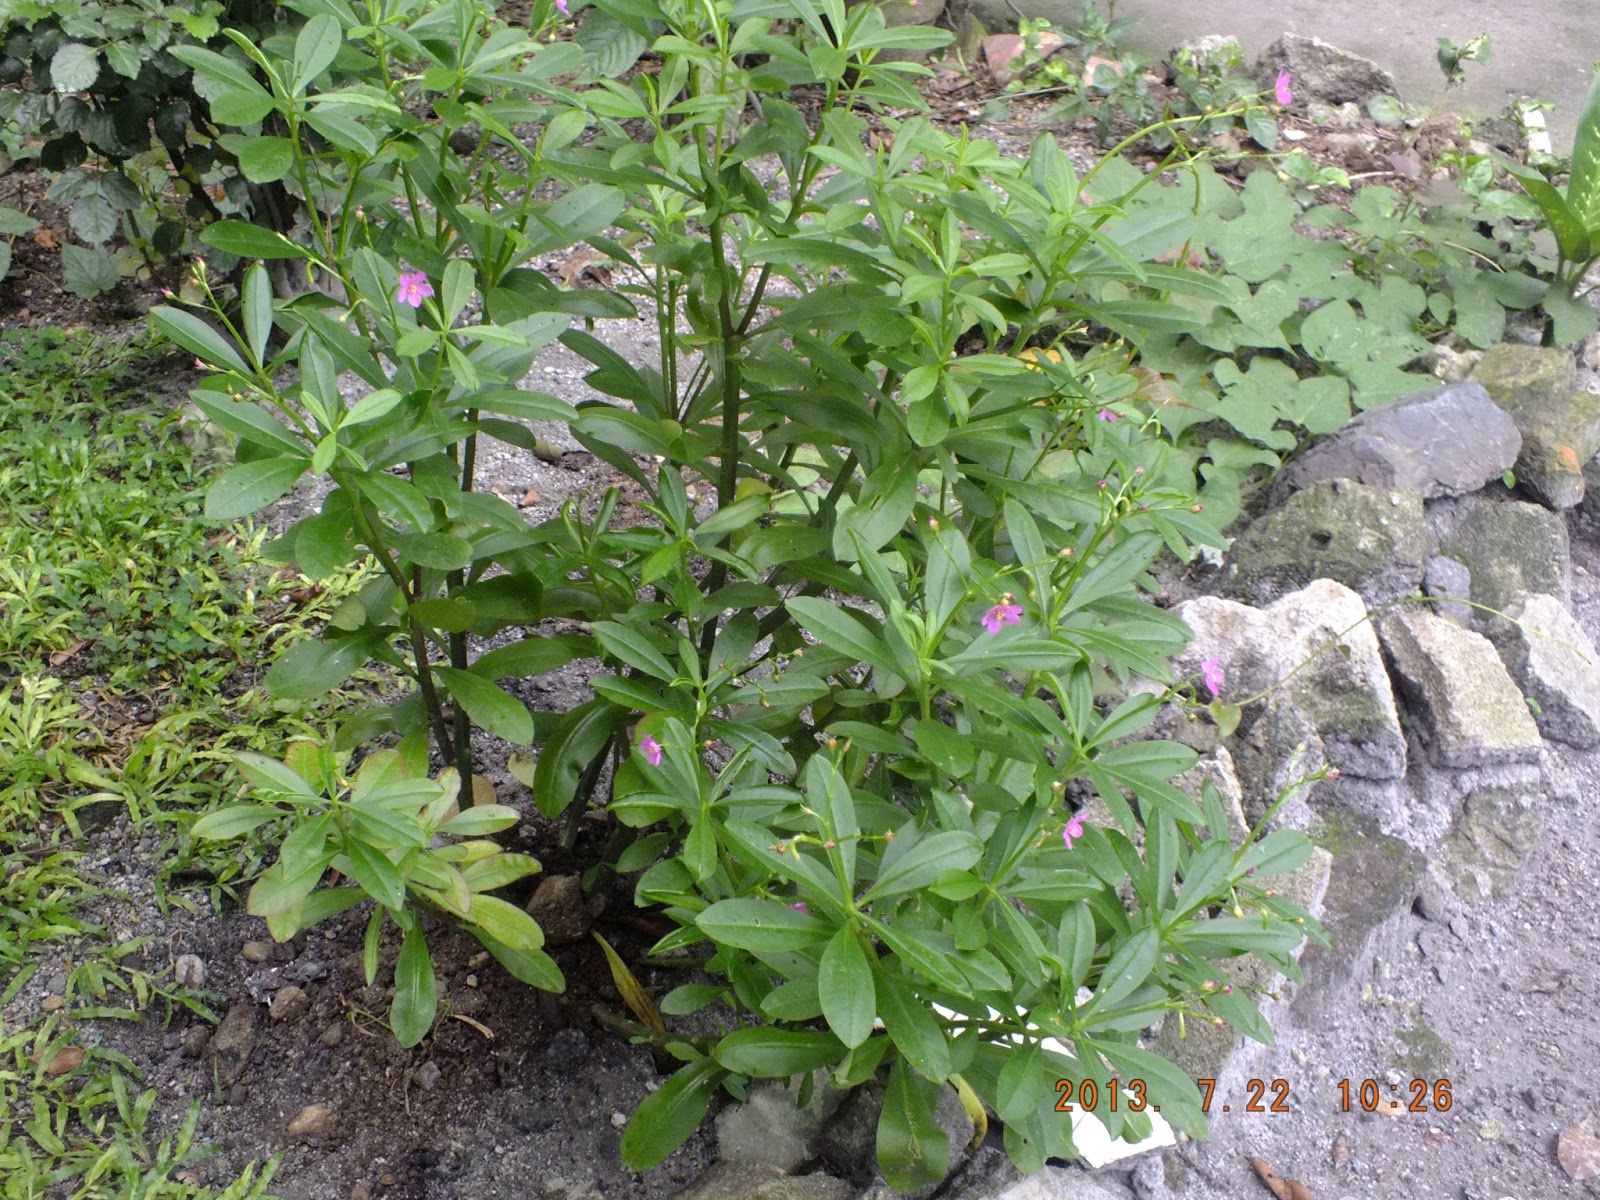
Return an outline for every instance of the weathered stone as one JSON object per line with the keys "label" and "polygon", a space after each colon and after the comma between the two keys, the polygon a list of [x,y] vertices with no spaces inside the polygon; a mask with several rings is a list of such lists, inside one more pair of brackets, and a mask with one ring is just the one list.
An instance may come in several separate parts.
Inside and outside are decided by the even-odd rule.
{"label": "weathered stone", "polygon": [[1542,502],[1558,510],[1573,507],[1582,500],[1586,489],[1583,467],[1600,451],[1600,397],[1578,389],[1576,366],[1565,350],[1505,343],[1489,349],[1472,375],[1515,422],[1524,442],[1514,469],[1518,482]]}
{"label": "weathered stone", "polygon": [[592,922],[579,877],[572,875],[554,875],[543,878],[526,906],[528,912],[538,922],[548,943],[559,945],[578,941],[587,936]]}
{"label": "weathered stone", "polygon": [[1484,899],[1504,895],[1520,878],[1523,861],[1538,839],[1540,824],[1532,795],[1504,788],[1485,787],[1468,794],[1460,817],[1445,846],[1445,867],[1458,894],[1465,899]]}
{"label": "weathered stone", "polygon": [[805,1108],[796,1108],[796,1093],[772,1081],[749,1086],[745,1103],[730,1105],[715,1120],[720,1159],[730,1162],[772,1166],[788,1173],[817,1157],[816,1139],[847,1094],[829,1085],[824,1070],[813,1075],[813,1092]]}
{"label": "weathered stone", "polygon": [[1280,667],[1287,673],[1306,664],[1285,683],[1285,690],[1321,738],[1327,760],[1352,776],[1387,780],[1404,778],[1406,767],[1405,742],[1375,629],[1358,594],[1330,580],[1322,579],[1272,604],[1265,612],[1286,635],[1279,652]]}
{"label": "weathered stone", "polygon": [[[996,83],[1002,87],[1021,77],[1029,52],[1026,39],[1021,34],[1001,33],[985,37],[982,44],[985,63]],[[1032,51],[1038,61],[1046,60],[1069,44],[1061,35],[1046,30],[1035,34]]]}
{"label": "weathered stone", "polygon": [[1497,479],[1516,463],[1523,439],[1511,417],[1495,405],[1481,385],[1471,382],[1420,392],[1383,407],[1362,412],[1333,435],[1319,442],[1280,473],[1275,489],[1280,496],[1322,480],[1349,479],[1371,487],[1408,489],[1426,498],[1470,493]]}
{"label": "weathered stone", "polygon": [[223,1087],[235,1083],[244,1071],[255,1043],[255,1004],[246,1002],[232,1005],[211,1038],[210,1047],[218,1080]]}
{"label": "weathered stone", "polygon": [[1487,639],[1435,614],[1413,609],[1388,615],[1380,624],[1382,640],[1400,688],[1425,729],[1429,759],[1440,767],[1468,767],[1494,763],[1536,761],[1542,741],[1523,697]]}
{"label": "weathered stone", "polygon": [[311,1004],[310,998],[302,989],[294,985],[289,985],[279,989],[274,996],[269,1009],[269,1017],[275,1022],[287,1022],[296,1020],[309,1011]]}
{"label": "weathered stone", "polygon": [[675,1194],[675,1200],[850,1200],[857,1190],[844,1181],[824,1174],[788,1176],[774,1168],[720,1162],[686,1188]]}
{"label": "weathered stone", "polygon": [[1421,497],[1413,491],[1373,489],[1349,480],[1315,482],[1251,524],[1232,546],[1228,589],[1261,605],[1317,579],[1333,579],[1359,592],[1371,604],[1387,603],[1415,591],[1420,584],[1427,547]]}
{"label": "weathered stone", "polygon": [[1235,844],[1241,844],[1249,834],[1249,826],[1244,816],[1242,788],[1236,774],[1232,754],[1225,745],[1219,745],[1173,782],[1182,790],[1200,801],[1203,796],[1203,790],[1207,784],[1215,788],[1227,818],[1229,840]]}
{"label": "weathered stone", "polygon": [[1434,555],[1427,560],[1424,571],[1423,588],[1425,594],[1435,599],[1434,611],[1464,625],[1470,625],[1472,621],[1472,608],[1466,604],[1447,602],[1451,600],[1471,600],[1471,574],[1464,564],[1446,556]]}
{"label": "weathered stone", "polygon": [[1192,39],[1172,50],[1168,59],[1175,65],[1189,67],[1198,73],[1213,72],[1220,74],[1236,73],[1244,63],[1244,51],[1238,39],[1233,35],[1211,34]]}
{"label": "weathered stone", "polygon": [[1279,71],[1290,72],[1296,103],[1303,104],[1318,101],[1335,105],[1352,102],[1363,104],[1377,94],[1397,95],[1394,77],[1371,61],[1313,38],[1286,33],[1265,50],[1257,62],[1255,73],[1257,83],[1265,93],[1271,94]]}
{"label": "weathered stone", "polygon": [[1325,811],[1313,838],[1332,855],[1320,918],[1332,938],[1331,948],[1313,942],[1306,947],[1299,962],[1306,979],[1293,999],[1293,1009],[1307,1021],[1344,1018],[1359,994],[1360,982],[1370,978],[1374,960],[1402,957],[1409,936],[1407,923],[1427,864],[1422,855],[1397,838],[1384,834],[1370,818],[1345,810]]}
{"label": "weathered stone", "polygon": [[1134,1193],[1113,1176],[1093,1174],[1078,1167],[1047,1167],[1038,1173],[1019,1179],[997,1192],[969,1192],[952,1196],[950,1200],[1134,1200]]}
{"label": "weathered stone", "polygon": [[332,1131],[337,1125],[337,1115],[329,1105],[318,1103],[303,1107],[290,1122],[287,1131],[291,1137],[312,1137],[324,1135]]}
{"label": "weathered stone", "polygon": [[1585,750],[1600,746],[1600,658],[1587,635],[1560,601],[1547,595],[1533,595],[1517,602],[1507,612],[1520,623],[1509,626],[1507,635],[1501,639],[1502,657],[1527,697],[1539,706],[1534,719],[1544,736]]}
{"label": "weathered stone", "polygon": [[1462,563],[1471,572],[1472,601],[1499,610],[1507,609],[1522,593],[1553,595],[1566,605],[1570,600],[1570,547],[1565,524],[1559,516],[1538,505],[1512,501],[1496,501],[1480,496],[1465,500],[1451,528],[1440,539],[1439,552]]}

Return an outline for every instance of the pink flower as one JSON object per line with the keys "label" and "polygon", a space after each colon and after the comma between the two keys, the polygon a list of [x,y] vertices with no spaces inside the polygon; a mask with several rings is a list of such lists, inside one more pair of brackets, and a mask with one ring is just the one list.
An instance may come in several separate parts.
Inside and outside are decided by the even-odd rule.
{"label": "pink flower", "polygon": [[639,750],[644,756],[649,765],[653,767],[659,767],[662,760],[662,745],[652,736],[646,733],[639,741],[637,745]]}
{"label": "pink flower", "polygon": [[806,914],[810,913],[807,903],[803,901],[797,901],[788,905],[792,909]]}
{"label": "pink flower", "polygon": [[424,299],[434,296],[435,292],[428,280],[425,272],[418,271],[410,273],[400,273],[396,301],[409,305],[415,309],[420,308]]}
{"label": "pink flower", "polygon": [[1224,672],[1218,660],[1214,658],[1203,661],[1201,665],[1204,683],[1214,698],[1219,697],[1224,680]]}
{"label": "pink flower", "polygon": [[1290,72],[1286,70],[1280,70],[1277,74],[1275,82],[1275,97],[1278,104],[1284,106],[1292,105],[1294,97],[1290,87],[1291,77]]}
{"label": "pink flower", "polygon": [[555,5],[564,17],[570,17],[570,13],[568,0],[555,0]]}
{"label": "pink flower", "polygon": [[1063,831],[1063,839],[1067,849],[1071,851],[1075,839],[1083,838],[1084,834],[1084,828],[1081,816],[1074,814],[1068,821]]}
{"label": "pink flower", "polygon": [[1102,421],[1108,422],[1117,420],[1119,415],[1108,408],[1102,408],[1097,417]]}
{"label": "pink flower", "polygon": [[1023,610],[1021,606],[1011,602],[1013,597],[1007,592],[1002,598],[1002,602],[991,607],[984,615],[981,622],[986,630],[993,635],[999,633],[1002,627],[1020,623]]}

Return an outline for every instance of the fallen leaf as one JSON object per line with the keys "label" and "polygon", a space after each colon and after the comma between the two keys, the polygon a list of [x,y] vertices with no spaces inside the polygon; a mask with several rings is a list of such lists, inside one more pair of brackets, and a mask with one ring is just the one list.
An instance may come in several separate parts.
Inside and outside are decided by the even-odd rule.
{"label": "fallen leaf", "polygon": [[43,249],[51,250],[59,248],[59,242],[52,230],[47,227],[40,227],[33,235],[32,241]]}
{"label": "fallen leaf", "polygon": [[85,1057],[84,1051],[80,1047],[70,1046],[57,1051],[49,1060],[44,1067],[46,1074],[53,1076],[60,1076],[66,1074],[80,1066],[83,1062]]}
{"label": "fallen leaf", "polygon": [[525,786],[532,789],[537,761],[536,756],[527,751],[517,750],[509,755],[506,764],[507,771]]}
{"label": "fallen leaf", "polygon": [[1404,1115],[1407,1110],[1405,1105],[1400,1101],[1392,1097],[1382,1097],[1374,1111],[1379,1114],[1391,1117],[1398,1117]]}
{"label": "fallen leaf", "polygon": [[88,642],[80,639],[76,641],[70,646],[52,654],[49,660],[50,667],[59,667],[80,652]]}
{"label": "fallen leaf", "polygon": [[487,778],[474,774],[472,778],[472,806],[496,804],[497,800],[496,793],[493,785]]}
{"label": "fallen leaf", "polygon": [[1304,1184],[1297,1180],[1285,1179],[1277,1174],[1267,1161],[1258,1157],[1249,1157],[1248,1162],[1259,1178],[1278,1200],[1314,1200],[1312,1193]]}
{"label": "fallen leaf", "polygon": [[1585,1118],[1583,1122],[1565,1129],[1558,1135],[1557,1148],[1558,1162],[1569,1177],[1576,1182],[1584,1182],[1600,1177],[1600,1140],[1588,1127],[1589,1118]]}
{"label": "fallen leaf", "polygon": [[535,489],[530,488],[523,494],[518,502],[518,506],[524,508],[536,505],[540,502],[540,493]]}
{"label": "fallen leaf", "polygon": [[563,449],[547,439],[542,437],[535,437],[532,449],[535,456],[545,462],[555,464],[561,461],[565,453]]}

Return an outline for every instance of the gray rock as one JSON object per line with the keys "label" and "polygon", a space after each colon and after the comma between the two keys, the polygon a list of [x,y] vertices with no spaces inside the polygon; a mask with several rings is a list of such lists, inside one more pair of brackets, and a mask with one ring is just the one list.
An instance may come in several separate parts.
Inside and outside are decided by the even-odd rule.
{"label": "gray rock", "polygon": [[242,955],[246,961],[259,964],[273,960],[276,956],[277,945],[269,941],[252,941],[244,944],[242,948]]}
{"label": "gray rock", "polygon": [[1523,698],[1492,646],[1485,638],[1432,613],[1414,610],[1392,613],[1379,623],[1383,646],[1393,666],[1399,687],[1424,727],[1429,758],[1436,766],[1469,767],[1495,763],[1537,761],[1541,744],[1539,732]]}
{"label": "gray rock", "polygon": [[[1522,593],[1553,595],[1566,604],[1570,602],[1570,548],[1566,526],[1559,516],[1538,505],[1512,501],[1495,501],[1478,495],[1458,503],[1450,513],[1449,528],[1439,539],[1439,552],[1464,564],[1471,574],[1472,601],[1499,610],[1506,610]],[[1482,620],[1486,615],[1479,610],[1474,616]]]}
{"label": "gray rock", "polygon": [[1374,962],[1403,958],[1412,920],[1411,913],[1427,863],[1423,856],[1399,839],[1383,833],[1372,818],[1347,810],[1328,810],[1313,837],[1332,857],[1320,919],[1331,935],[1332,947],[1309,943],[1299,960],[1305,979],[1292,1003],[1301,1024],[1346,1020],[1359,995],[1362,982],[1371,978]]}
{"label": "gray rock", "polygon": [[1499,408],[1480,384],[1469,382],[1417,393],[1386,406],[1362,412],[1335,434],[1319,442],[1280,473],[1275,489],[1280,496],[1322,480],[1347,479],[1378,488],[1399,488],[1418,492],[1424,499],[1470,493],[1499,478],[1517,462],[1523,439],[1511,417]]}
{"label": "gray rock", "polygon": [[1394,77],[1371,61],[1313,38],[1287,33],[1265,50],[1257,62],[1255,74],[1259,86],[1268,94],[1272,92],[1279,70],[1288,70],[1292,78],[1291,85],[1297,105],[1316,101],[1336,105],[1353,102],[1361,105],[1377,94],[1397,95]]}
{"label": "gray rock", "polygon": [[218,1080],[224,1087],[237,1081],[247,1064],[255,1043],[256,1031],[255,1004],[246,1002],[232,1005],[211,1038],[210,1047]]}
{"label": "gray rock", "polygon": [[333,1131],[337,1124],[337,1116],[334,1109],[328,1105],[318,1103],[303,1107],[290,1122],[287,1131],[291,1137],[315,1137],[324,1135]]}
{"label": "gray rock", "polygon": [[579,877],[572,875],[557,875],[543,878],[526,906],[528,912],[538,922],[548,943],[559,945],[575,942],[587,936],[592,922]]}
{"label": "gray rock", "polygon": [[715,1120],[720,1159],[729,1162],[772,1166],[789,1173],[818,1156],[816,1139],[842,1102],[846,1093],[827,1084],[827,1073],[821,1070],[813,1075],[813,1092],[805,1108],[796,1107],[796,1093],[773,1081],[750,1086],[745,1103],[729,1105]]}
{"label": "gray rock", "polygon": [[1461,815],[1444,848],[1445,867],[1459,896],[1476,901],[1505,895],[1522,877],[1524,860],[1539,836],[1540,824],[1532,795],[1505,788],[1482,787],[1467,795]]}
{"label": "gray rock", "polygon": [[1539,705],[1534,720],[1544,736],[1584,750],[1600,746],[1600,659],[1590,639],[1557,598],[1534,594],[1513,605],[1508,614],[1519,621],[1501,641],[1502,657],[1527,697]]}
{"label": "gray rock", "polygon": [[325,1028],[321,1034],[319,1039],[322,1045],[331,1049],[340,1045],[344,1039],[345,1029],[343,1022],[334,1022]]}
{"label": "gray rock", "polygon": [[423,1091],[431,1091],[437,1086],[442,1074],[442,1070],[434,1060],[428,1060],[412,1071],[412,1082]]}
{"label": "gray rock", "polygon": [[1228,590],[1261,605],[1318,579],[1332,579],[1351,587],[1372,604],[1383,604],[1414,592],[1420,586],[1427,546],[1421,497],[1413,491],[1373,489],[1349,480],[1315,482],[1251,524],[1232,546]]}
{"label": "gray rock", "polygon": [[1015,1181],[1001,1191],[984,1194],[970,1193],[971,1200],[1134,1200],[1135,1194],[1114,1177],[1107,1175],[1098,1175],[1077,1167],[1047,1167],[1038,1173]]}
{"label": "gray rock", "polygon": [[274,996],[269,1009],[269,1018],[275,1022],[287,1022],[296,1020],[309,1011],[311,1004],[309,996],[298,986],[289,985],[279,989]]}
{"label": "gray rock", "polygon": [[1169,59],[1174,65],[1188,65],[1198,73],[1215,72],[1220,74],[1233,72],[1242,66],[1245,60],[1242,45],[1236,37],[1231,35],[1211,34],[1190,40],[1172,50]]}
{"label": "gray rock", "polygon": [[1514,469],[1518,482],[1543,503],[1559,510],[1574,507],[1584,498],[1586,487],[1583,468],[1600,450],[1600,397],[1579,389],[1575,363],[1565,350],[1505,343],[1489,349],[1473,373],[1473,380],[1480,383],[1516,424],[1524,441]]}
{"label": "gray rock", "polygon": [[[1175,660],[1180,675],[1197,675],[1204,660],[1217,658],[1225,669],[1222,699],[1240,699],[1270,691],[1266,704],[1247,708],[1234,752],[1239,779],[1263,807],[1290,779],[1319,771],[1325,758],[1353,777],[1386,780],[1402,778],[1406,767],[1405,741],[1379,644],[1360,596],[1342,584],[1322,578],[1260,610],[1218,597],[1200,597],[1174,610],[1195,632],[1195,639]],[[1306,747],[1291,768],[1290,760],[1302,743]]]}
{"label": "gray rock", "polygon": [[1465,565],[1447,556],[1435,555],[1428,559],[1424,567],[1423,589],[1425,594],[1439,602],[1434,605],[1434,611],[1463,625],[1472,624],[1472,610],[1470,605],[1444,602],[1452,599],[1471,600],[1471,574]]}
{"label": "gray rock", "polygon": [[824,1174],[788,1176],[774,1168],[726,1163],[719,1163],[686,1188],[675,1194],[675,1200],[850,1200],[857,1190],[844,1181]]}

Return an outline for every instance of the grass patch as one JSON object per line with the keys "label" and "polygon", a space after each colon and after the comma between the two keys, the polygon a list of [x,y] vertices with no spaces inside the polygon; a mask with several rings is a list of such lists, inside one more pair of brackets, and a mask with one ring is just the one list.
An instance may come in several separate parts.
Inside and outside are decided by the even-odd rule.
{"label": "grass patch", "polygon": [[201,512],[207,464],[185,444],[181,422],[162,386],[163,364],[144,339],[118,340],[47,330],[0,333],[0,486],[7,498],[0,528],[0,1009],[14,1004],[45,961],[68,964],[54,1010],[0,1031],[0,1198],[55,1196],[243,1200],[264,1195],[272,1170],[250,1170],[221,1192],[200,1186],[186,1167],[206,1151],[194,1141],[198,1107],[175,1123],[154,1121],[157,1092],[142,1086],[136,1064],[84,1035],[82,1021],[136,1018],[155,1001],[169,1014],[179,1005],[212,1017],[203,997],[183,990],[169,976],[134,967],[141,942],[112,943],[84,905],[99,890],[80,870],[83,827],[126,811],[136,829],[163,835],[157,898],[195,908],[196,899],[172,887],[174,875],[203,877],[216,904],[259,869],[261,842],[202,861],[186,835],[193,821],[237,790],[227,761],[238,748],[277,754],[294,735],[314,734],[315,709],[266,699],[259,678],[278,641],[306,637],[350,586],[333,586],[307,601],[302,582],[262,561],[263,532],[209,526]]}

